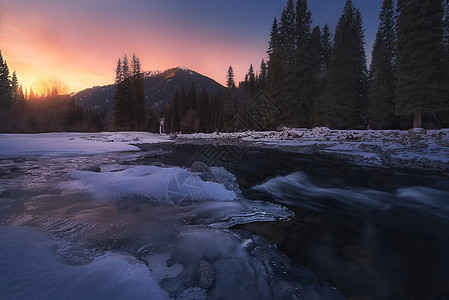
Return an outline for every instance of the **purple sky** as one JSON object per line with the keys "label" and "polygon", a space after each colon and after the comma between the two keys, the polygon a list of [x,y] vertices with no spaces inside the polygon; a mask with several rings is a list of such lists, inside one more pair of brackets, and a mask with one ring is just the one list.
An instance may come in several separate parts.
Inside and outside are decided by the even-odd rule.
{"label": "purple sky", "polygon": [[[145,70],[165,69],[177,66],[184,66],[211,77],[221,83],[225,83],[228,65],[234,66],[236,80],[242,80],[251,63],[258,69],[262,58],[266,58],[266,54],[273,17],[279,18],[287,1],[279,0],[131,0],[10,0],[1,2],[1,50],[11,69],[15,69],[21,82],[27,87],[44,77],[57,77],[66,83],[73,92],[92,86],[113,83],[117,59],[127,53],[131,56],[134,51],[140,57]],[[346,0],[309,0],[309,8],[312,12],[313,24],[322,26],[327,22],[333,32]],[[378,24],[378,16],[383,0],[354,0],[355,6],[361,10],[364,22],[368,59],[370,54]]]}

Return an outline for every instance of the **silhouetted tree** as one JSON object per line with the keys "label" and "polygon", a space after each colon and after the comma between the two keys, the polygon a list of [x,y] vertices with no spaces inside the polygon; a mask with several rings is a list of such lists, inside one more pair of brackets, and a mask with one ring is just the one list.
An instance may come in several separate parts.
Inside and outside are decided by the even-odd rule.
{"label": "silhouetted tree", "polygon": [[401,116],[414,115],[414,127],[422,127],[422,113],[439,111],[448,106],[446,81],[447,75],[446,62],[444,58],[443,37],[443,19],[444,13],[442,0],[399,0],[397,6],[398,13],[397,30],[397,93],[396,114]]}
{"label": "silhouetted tree", "polygon": [[380,23],[373,49],[369,75],[370,79],[368,98],[369,102],[368,112],[369,124],[376,129],[388,129],[393,128],[395,120],[395,103],[396,99],[395,92],[395,47],[396,39],[395,34],[394,7],[393,0],[384,0],[382,8],[379,17]]}
{"label": "silhouetted tree", "polygon": [[347,0],[342,14],[337,25],[329,68],[324,97],[324,105],[320,105],[322,110],[319,114],[324,117],[324,125],[335,128],[354,128],[364,125],[363,115],[366,105],[367,73],[364,36],[362,22],[361,14],[359,10],[355,8],[351,0]]}

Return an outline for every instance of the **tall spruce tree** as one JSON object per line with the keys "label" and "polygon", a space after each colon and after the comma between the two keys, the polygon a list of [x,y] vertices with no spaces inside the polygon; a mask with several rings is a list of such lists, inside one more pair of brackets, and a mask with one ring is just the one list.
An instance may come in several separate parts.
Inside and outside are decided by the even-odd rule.
{"label": "tall spruce tree", "polygon": [[329,67],[325,95],[325,105],[320,107],[326,109],[320,113],[325,117],[325,125],[335,128],[353,128],[362,126],[364,124],[362,114],[366,106],[367,72],[365,51],[364,46],[364,37],[361,13],[354,5],[351,0],[347,0],[336,29],[332,51],[331,61]]}
{"label": "tall spruce tree", "polygon": [[311,73],[313,76],[314,81],[316,81],[318,76],[321,72],[322,60],[323,55],[323,51],[321,43],[321,31],[319,26],[315,26],[312,31],[310,39],[310,57],[309,59],[310,63]]}
{"label": "tall spruce tree", "polygon": [[279,26],[276,18],[274,18],[273,24],[271,30],[270,36],[269,47],[267,52],[269,59],[267,65],[267,80],[268,90],[274,100],[279,104],[281,99],[282,83],[282,60],[281,41],[280,37]]}
{"label": "tall spruce tree", "polygon": [[280,37],[281,55],[281,100],[280,104],[284,114],[284,120],[288,123],[293,123],[295,118],[297,117],[298,110],[297,87],[297,71],[296,64],[297,60],[296,53],[296,35],[297,35],[295,22],[296,16],[293,0],[288,0],[281,16],[280,32],[279,39]]}
{"label": "tall spruce tree", "polygon": [[236,87],[234,79],[234,72],[232,67],[231,65],[228,69],[227,74],[227,88],[230,89],[234,89]]}
{"label": "tall spruce tree", "polygon": [[422,112],[436,112],[448,108],[446,81],[447,73],[445,66],[443,43],[443,0],[398,0],[397,8],[398,12],[397,31],[397,93],[396,114],[403,116],[414,115],[414,127],[422,127]]}
{"label": "tall spruce tree", "polygon": [[295,125],[304,126],[308,126],[310,114],[312,109],[313,78],[311,62],[311,51],[310,47],[311,29],[311,14],[308,9],[307,0],[297,0],[295,14],[295,57],[292,67],[294,70],[295,81],[293,91],[291,98],[294,102],[291,102],[293,115],[292,123]]}
{"label": "tall spruce tree", "polygon": [[267,65],[264,60],[263,58],[261,63],[259,77],[258,81],[259,87],[260,90],[264,90],[266,86],[267,82]]}
{"label": "tall spruce tree", "polygon": [[139,130],[143,129],[146,121],[146,112],[145,97],[144,76],[142,72],[141,67],[140,59],[134,53],[132,59],[132,76],[131,80],[132,88],[132,101],[133,109],[134,129]]}
{"label": "tall spruce tree", "polygon": [[117,64],[115,82],[116,91],[114,97],[115,101],[114,108],[114,123],[117,129],[126,130],[140,130],[145,126],[146,114],[144,87],[144,79],[141,69],[140,61],[134,54],[131,63],[131,68],[130,70],[128,58],[125,53],[123,60],[119,59]]}
{"label": "tall spruce tree", "polygon": [[16,104],[20,102],[20,98],[19,97],[20,95],[18,78],[17,77],[16,71],[14,69],[10,84],[11,86],[11,102],[14,104]]}
{"label": "tall spruce tree", "polygon": [[254,92],[256,87],[256,78],[254,70],[253,65],[251,64],[247,74],[247,87],[249,91]]}
{"label": "tall spruce tree", "polygon": [[332,50],[332,37],[329,28],[328,24],[326,23],[323,28],[321,39],[322,57],[322,62],[321,71],[322,75],[326,75],[329,68]]}
{"label": "tall spruce tree", "polygon": [[9,69],[7,63],[4,59],[0,50],[0,106],[6,107],[10,107],[12,103],[12,91],[10,78]]}
{"label": "tall spruce tree", "polygon": [[[114,117],[114,126],[119,129],[125,129],[125,126],[128,114],[127,111],[128,108],[125,102],[125,95],[123,87],[123,81],[124,81],[122,69],[122,63],[120,57],[117,63],[115,81],[115,89],[116,89],[114,97],[115,100],[113,113]],[[31,90],[30,95],[31,96]]]}
{"label": "tall spruce tree", "polygon": [[382,8],[379,17],[380,23],[373,49],[369,75],[370,79],[368,97],[369,102],[368,113],[368,117],[370,126],[375,129],[390,129],[394,127],[395,117],[395,103],[396,99],[395,92],[395,45],[396,41],[395,32],[395,26],[394,5],[393,0],[384,0]]}

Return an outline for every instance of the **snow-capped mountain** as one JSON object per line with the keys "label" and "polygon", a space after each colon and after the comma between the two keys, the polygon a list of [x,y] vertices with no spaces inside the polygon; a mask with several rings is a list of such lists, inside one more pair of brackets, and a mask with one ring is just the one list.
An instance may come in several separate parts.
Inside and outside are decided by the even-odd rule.
{"label": "snow-capped mountain", "polygon": [[[210,78],[184,67],[177,67],[163,71],[148,71],[144,73],[145,81],[145,97],[147,107],[161,111],[165,106],[173,97],[176,90],[180,91],[183,87],[187,91],[193,82],[198,93],[203,87],[207,90],[210,96],[223,92],[225,89],[222,85]],[[110,112],[113,109],[115,88],[113,84],[104,86],[90,88],[77,93],[74,96],[76,102],[86,108],[93,110]]]}

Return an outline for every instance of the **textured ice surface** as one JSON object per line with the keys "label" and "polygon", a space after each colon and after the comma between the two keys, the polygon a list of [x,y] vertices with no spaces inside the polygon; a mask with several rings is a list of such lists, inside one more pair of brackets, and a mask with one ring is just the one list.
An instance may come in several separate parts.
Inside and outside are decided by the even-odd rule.
{"label": "textured ice surface", "polygon": [[118,172],[111,172],[99,173],[84,171],[72,171],[68,173],[69,177],[80,181],[81,185],[98,198],[103,199],[118,199],[128,196],[146,197],[160,203],[175,204],[180,204],[184,201],[219,200],[224,201],[230,201],[234,200],[236,196],[234,192],[228,190],[222,185],[218,183],[202,180],[198,177],[185,169],[177,168],[163,168],[152,166],[141,166]]}
{"label": "textured ice surface", "polygon": [[87,265],[75,266],[64,264],[59,257],[55,255],[51,242],[43,235],[32,229],[21,227],[0,227],[0,281],[0,299],[9,299],[148,299],[149,294],[154,299],[169,299],[167,293],[159,287],[158,282],[143,262],[139,261],[134,257],[125,254],[109,253],[98,257]]}
{"label": "textured ice surface", "polygon": [[[0,165],[4,171],[0,176],[0,299],[168,299],[281,299],[319,297],[329,299],[340,299],[341,295],[328,284],[308,271],[292,264],[288,258],[279,254],[275,246],[263,239],[246,232],[228,229],[233,225],[261,221],[272,221],[290,218],[293,213],[281,205],[245,199],[234,175],[222,168],[211,168],[207,174],[194,173],[178,167],[135,166],[136,154],[122,153],[108,153],[101,156],[39,157],[1,160]],[[79,171],[94,166],[102,172]]]}

